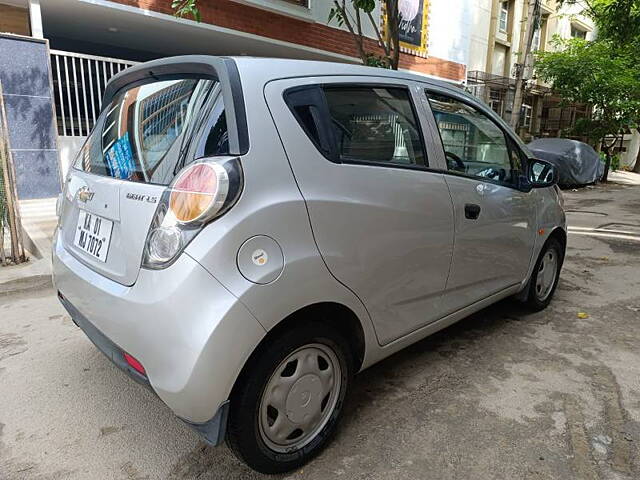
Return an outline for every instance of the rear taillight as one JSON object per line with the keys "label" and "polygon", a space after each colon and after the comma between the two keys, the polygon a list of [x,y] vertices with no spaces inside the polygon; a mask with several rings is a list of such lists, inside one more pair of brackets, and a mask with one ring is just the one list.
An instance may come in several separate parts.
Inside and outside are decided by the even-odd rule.
{"label": "rear taillight", "polygon": [[169,210],[179,223],[187,223],[199,220],[205,217],[214,216],[223,206],[229,190],[229,176],[224,167],[215,163],[200,163],[188,167],[180,173],[173,184],[169,200]]}
{"label": "rear taillight", "polygon": [[239,158],[216,158],[195,162],[181,170],[161,198],[148,234],[142,263],[143,267],[155,269],[165,268],[173,262],[187,245],[204,226],[227,211],[239,198],[244,182]]}

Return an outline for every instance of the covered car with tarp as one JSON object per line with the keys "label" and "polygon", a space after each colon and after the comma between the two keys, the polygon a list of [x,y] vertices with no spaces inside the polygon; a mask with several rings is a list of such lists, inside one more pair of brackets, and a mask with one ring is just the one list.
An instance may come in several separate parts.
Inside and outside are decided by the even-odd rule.
{"label": "covered car with tarp", "polygon": [[560,138],[546,138],[534,140],[527,145],[535,157],[552,163],[556,167],[558,174],[558,183],[563,186],[575,186],[595,183],[600,180],[604,172],[604,166],[598,153],[588,144],[575,140]]}

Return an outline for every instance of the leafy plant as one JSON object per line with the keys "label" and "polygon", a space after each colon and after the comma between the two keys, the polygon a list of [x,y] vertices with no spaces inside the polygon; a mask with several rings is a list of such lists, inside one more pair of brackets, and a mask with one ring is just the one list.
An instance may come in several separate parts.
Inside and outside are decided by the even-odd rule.
{"label": "leafy plant", "polygon": [[[617,154],[610,156],[610,169],[611,171],[615,171],[620,169],[620,156]],[[607,158],[605,153],[604,152],[600,152],[600,160],[605,166],[607,162]]]}
{"label": "leafy plant", "polygon": [[199,9],[197,5],[197,0],[173,0],[171,7],[174,11],[174,15],[182,18],[190,16],[197,22],[201,22],[201,14]]}

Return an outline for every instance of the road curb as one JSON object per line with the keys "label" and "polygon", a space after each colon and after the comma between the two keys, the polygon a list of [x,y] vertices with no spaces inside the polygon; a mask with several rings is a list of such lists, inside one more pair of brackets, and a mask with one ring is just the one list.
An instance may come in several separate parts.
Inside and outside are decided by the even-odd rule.
{"label": "road curb", "polygon": [[29,291],[39,290],[52,287],[52,278],[50,274],[38,274],[16,279],[2,283],[0,283],[0,296],[4,296]]}

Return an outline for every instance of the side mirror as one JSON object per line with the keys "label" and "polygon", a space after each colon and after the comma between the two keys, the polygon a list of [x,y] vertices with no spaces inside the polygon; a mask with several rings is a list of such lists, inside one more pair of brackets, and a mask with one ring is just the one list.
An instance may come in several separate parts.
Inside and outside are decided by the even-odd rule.
{"label": "side mirror", "polygon": [[528,178],[530,185],[534,188],[539,188],[550,187],[557,183],[558,178],[557,174],[556,167],[550,163],[539,159],[534,159],[529,161],[528,172]]}

